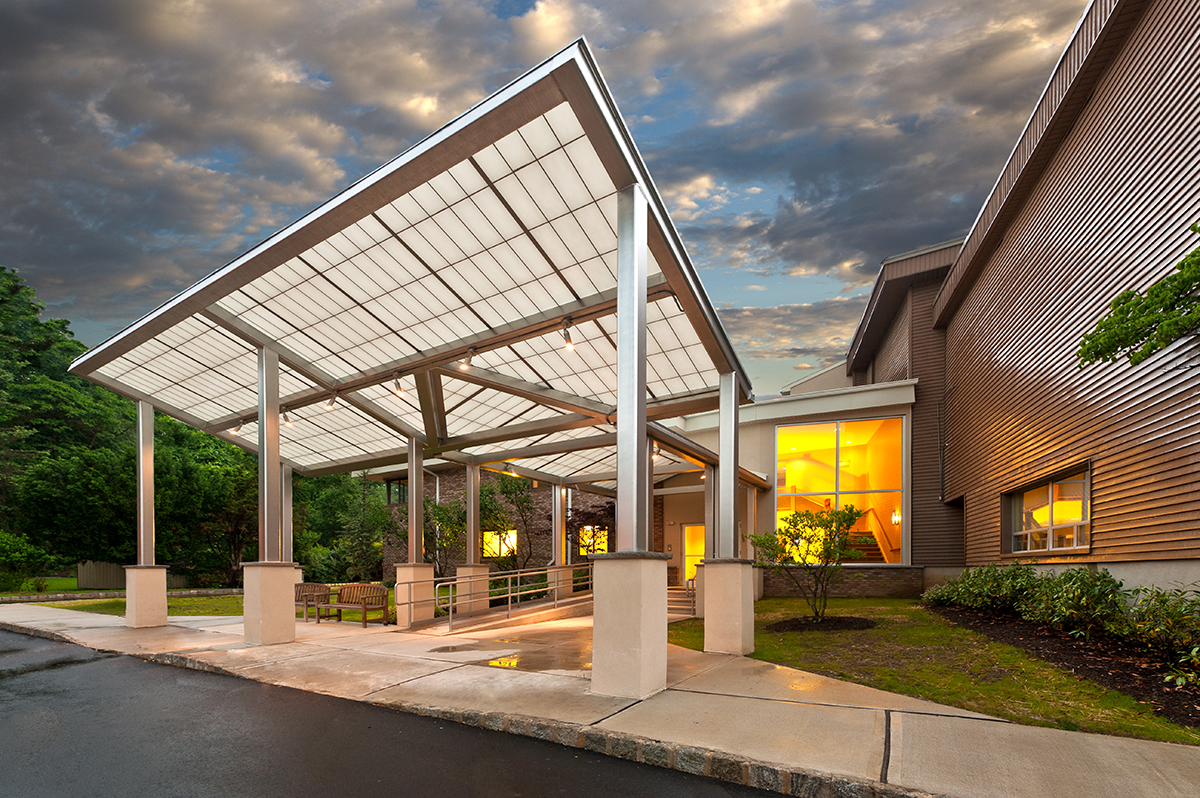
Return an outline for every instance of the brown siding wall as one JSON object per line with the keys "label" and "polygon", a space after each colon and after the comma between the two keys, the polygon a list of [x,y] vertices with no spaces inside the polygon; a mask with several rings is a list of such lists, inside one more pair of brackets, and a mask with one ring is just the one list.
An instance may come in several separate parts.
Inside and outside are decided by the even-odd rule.
{"label": "brown siding wall", "polygon": [[889,382],[908,379],[910,375],[909,367],[911,332],[910,295],[905,298],[880,346],[874,361],[872,371],[874,383]]}
{"label": "brown siding wall", "polygon": [[1200,107],[1200,18],[1193,3],[1171,0],[1150,8],[1107,74],[947,328],[947,369],[951,379],[947,425],[947,495],[965,498],[968,564],[982,563],[1000,556],[1000,495],[1073,465],[1092,462],[1093,543],[1089,560],[1200,557],[1200,495],[1194,479],[1200,460],[1200,413],[1196,412],[1200,370],[1180,368],[1200,362],[1200,342],[1192,338],[1134,368],[1123,363],[1078,369],[1073,356],[1079,341],[1123,288],[1143,288],[1165,274],[1200,241],[1186,228],[1200,216],[1200,141],[1192,133]]}
{"label": "brown siding wall", "polygon": [[911,365],[909,375],[918,379],[912,411],[911,496],[911,564],[919,566],[955,567],[963,565],[965,558],[962,511],[942,502],[938,420],[939,403],[943,397],[945,386],[945,332],[933,328],[933,305],[940,287],[940,280],[914,284],[909,294],[911,342]]}

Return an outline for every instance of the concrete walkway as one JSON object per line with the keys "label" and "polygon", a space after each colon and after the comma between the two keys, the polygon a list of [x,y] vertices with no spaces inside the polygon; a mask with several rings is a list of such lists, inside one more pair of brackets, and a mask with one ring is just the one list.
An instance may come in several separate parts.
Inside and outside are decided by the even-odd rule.
{"label": "concrete walkway", "polygon": [[94,648],[357,700],[507,732],[528,735],[638,761],[802,796],[1047,796],[1194,796],[1200,793],[1200,748],[1016,725],[966,711],[743,658],[670,647],[667,691],[637,702],[590,694],[591,618],[584,617],[471,634],[438,636],[344,623],[297,623],[297,642],[262,648],[244,643],[240,617],[174,617],[166,628],[127,629],[122,618],[33,605],[0,606],[0,628],[65,640]]}

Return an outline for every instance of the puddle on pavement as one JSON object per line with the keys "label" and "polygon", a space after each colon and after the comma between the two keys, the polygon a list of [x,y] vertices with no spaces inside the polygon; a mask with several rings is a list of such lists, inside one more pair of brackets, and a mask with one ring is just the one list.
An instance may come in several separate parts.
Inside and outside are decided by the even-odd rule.
{"label": "puddle on pavement", "polygon": [[464,644],[462,645],[451,645],[438,647],[430,649],[428,653],[449,653],[469,651],[480,651],[485,650],[485,647],[479,644]]}
{"label": "puddle on pavement", "polygon": [[487,662],[488,666],[534,672],[590,671],[592,664],[592,648],[590,640],[573,646],[564,646],[551,650],[524,651],[492,659]]}

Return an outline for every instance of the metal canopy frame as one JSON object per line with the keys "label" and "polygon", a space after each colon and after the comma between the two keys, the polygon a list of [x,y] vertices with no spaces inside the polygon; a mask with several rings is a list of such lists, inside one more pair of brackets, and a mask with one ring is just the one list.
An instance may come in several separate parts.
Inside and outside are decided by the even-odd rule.
{"label": "metal canopy frame", "polygon": [[[579,477],[616,471],[619,195],[636,190],[645,202],[645,395],[632,404],[667,464],[714,465],[718,457],[654,421],[718,408],[724,383],[727,403],[753,401],[749,383],[585,42],[582,38],[357,183],[74,361],[70,371],[252,451],[259,452],[261,412],[286,413],[291,425],[279,424],[278,462],[300,474],[315,475],[399,465],[434,456],[474,466],[497,464],[539,480],[610,492]],[[264,412],[257,387],[263,351],[278,361],[277,405]],[[747,485],[763,481],[743,470]]]}

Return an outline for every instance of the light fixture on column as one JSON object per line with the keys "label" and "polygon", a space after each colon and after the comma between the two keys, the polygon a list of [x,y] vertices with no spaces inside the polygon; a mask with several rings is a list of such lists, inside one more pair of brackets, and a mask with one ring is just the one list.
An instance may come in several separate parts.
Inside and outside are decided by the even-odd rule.
{"label": "light fixture on column", "polygon": [[289,417],[286,408],[282,412],[282,420],[284,425],[292,428],[293,424]]}
{"label": "light fixture on column", "polygon": [[654,442],[652,446],[652,460],[657,461],[660,455],[660,451],[658,443]]}
{"label": "light fixture on column", "polygon": [[892,512],[891,519],[893,526],[898,526],[901,524],[902,518],[900,509],[898,507]]}
{"label": "light fixture on column", "polygon": [[473,347],[468,350],[467,356],[463,359],[459,361],[459,370],[465,371],[469,369],[471,365],[475,350]]}
{"label": "light fixture on column", "polygon": [[569,317],[565,319],[564,318],[563,327],[564,348],[568,350],[574,350],[575,346],[572,340],[570,332],[571,320]]}
{"label": "light fixture on column", "polygon": [[397,398],[404,398],[404,391],[401,385],[398,372],[393,374],[394,382],[393,392]]}

